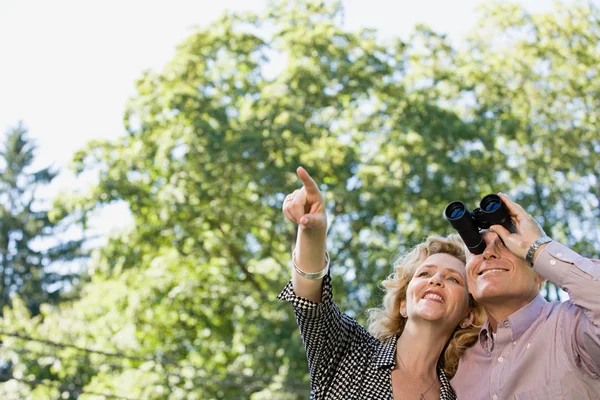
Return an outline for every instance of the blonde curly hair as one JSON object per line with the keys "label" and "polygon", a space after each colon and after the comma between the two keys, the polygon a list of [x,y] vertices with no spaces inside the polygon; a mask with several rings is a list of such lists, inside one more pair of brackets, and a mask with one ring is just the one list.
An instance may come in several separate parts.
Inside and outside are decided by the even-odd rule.
{"label": "blonde curly hair", "polygon": [[[368,310],[368,325],[370,333],[381,341],[400,335],[405,327],[406,319],[400,315],[401,302],[406,299],[407,288],[416,270],[429,256],[439,253],[449,254],[466,263],[466,252],[468,251],[459,235],[453,234],[446,237],[434,235],[428,237],[425,242],[419,244],[406,253],[399,255],[393,263],[395,272],[382,282],[385,293],[382,306]],[[469,293],[469,305],[474,308],[475,316],[473,324],[466,328],[457,327],[451,335],[440,358],[440,364],[449,378],[453,377],[458,367],[459,359],[466,349],[474,344],[477,340],[479,331],[485,319],[485,313],[482,307],[477,303]]]}

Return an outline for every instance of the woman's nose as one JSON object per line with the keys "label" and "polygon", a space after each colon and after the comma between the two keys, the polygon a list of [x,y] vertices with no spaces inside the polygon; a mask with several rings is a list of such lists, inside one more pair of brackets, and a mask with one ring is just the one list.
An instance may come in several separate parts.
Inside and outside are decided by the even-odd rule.
{"label": "woman's nose", "polygon": [[443,281],[440,276],[440,275],[436,273],[436,274],[431,277],[429,281],[429,283],[430,285],[443,286]]}

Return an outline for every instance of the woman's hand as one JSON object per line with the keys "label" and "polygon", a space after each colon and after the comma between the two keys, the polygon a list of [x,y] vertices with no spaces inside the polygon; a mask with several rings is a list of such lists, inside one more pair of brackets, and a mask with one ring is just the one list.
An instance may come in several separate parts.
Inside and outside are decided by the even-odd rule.
{"label": "woman's hand", "polygon": [[318,231],[327,231],[327,219],[325,209],[325,205],[323,196],[315,182],[304,168],[298,167],[296,171],[298,176],[302,182],[303,187],[287,195],[283,204],[283,212],[288,220],[297,224],[303,229],[308,229]]}
{"label": "woman's hand", "polygon": [[530,247],[536,240],[545,235],[544,231],[531,215],[530,215],[518,204],[509,199],[505,194],[499,192],[499,195],[506,206],[518,233],[511,233],[501,225],[494,225],[490,227],[490,231],[495,232],[503,240],[504,244],[512,253],[524,260]]}
{"label": "woman's hand", "polygon": [[[306,273],[316,273],[323,270],[325,266],[325,246],[327,230],[327,220],[323,195],[319,190],[317,185],[304,168],[298,167],[296,172],[302,182],[303,186],[285,197],[283,211],[287,219],[299,225],[295,251],[292,256],[297,267]],[[292,282],[294,293],[298,296],[316,302],[321,302],[322,279],[308,279],[304,277],[294,268],[292,274]]]}

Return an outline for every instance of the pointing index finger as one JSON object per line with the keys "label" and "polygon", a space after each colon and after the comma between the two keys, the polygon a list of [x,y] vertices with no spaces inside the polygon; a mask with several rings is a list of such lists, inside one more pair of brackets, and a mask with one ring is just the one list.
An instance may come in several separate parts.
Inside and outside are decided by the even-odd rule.
{"label": "pointing index finger", "polygon": [[298,176],[301,180],[308,194],[315,195],[320,193],[319,189],[316,183],[309,174],[303,167],[298,167],[297,170],[297,174]]}

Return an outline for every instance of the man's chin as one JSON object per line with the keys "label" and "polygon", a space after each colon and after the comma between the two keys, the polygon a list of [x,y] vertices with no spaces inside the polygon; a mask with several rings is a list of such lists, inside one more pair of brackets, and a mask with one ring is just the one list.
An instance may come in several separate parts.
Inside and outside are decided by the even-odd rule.
{"label": "man's chin", "polygon": [[510,298],[510,293],[507,293],[506,289],[498,287],[486,287],[473,295],[473,296],[477,302],[485,306],[486,304],[495,303],[506,301]]}

